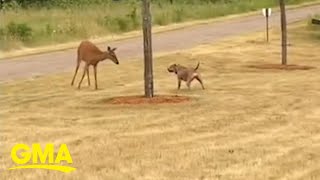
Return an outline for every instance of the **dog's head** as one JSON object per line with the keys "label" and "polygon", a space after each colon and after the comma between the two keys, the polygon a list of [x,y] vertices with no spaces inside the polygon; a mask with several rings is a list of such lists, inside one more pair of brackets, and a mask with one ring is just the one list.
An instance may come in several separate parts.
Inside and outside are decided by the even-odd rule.
{"label": "dog's head", "polygon": [[168,67],[168,72],[173,73],[171,72],[177,73],[177,64],[173,64]]}

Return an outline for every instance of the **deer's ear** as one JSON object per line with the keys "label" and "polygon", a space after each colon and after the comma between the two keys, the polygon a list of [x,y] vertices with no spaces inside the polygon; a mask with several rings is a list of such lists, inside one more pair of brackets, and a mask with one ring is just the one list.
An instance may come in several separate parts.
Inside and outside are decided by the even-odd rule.
{"label": "deer's ear", "polygon": [[109,45],[108,47],[108,51],[112,50],[111,49]]}
{"label": "deer's ear", "polygon": [[111,51],[115,51],[117,48],[113,48]]}

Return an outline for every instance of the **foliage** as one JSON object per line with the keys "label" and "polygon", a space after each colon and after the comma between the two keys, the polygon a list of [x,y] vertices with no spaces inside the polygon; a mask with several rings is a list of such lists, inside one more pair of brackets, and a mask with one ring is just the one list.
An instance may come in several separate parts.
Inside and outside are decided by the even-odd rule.
{"label": "foliage", "polygon": [[19,24],[12,22],[10,22],[7,26],[7,30],[6,32],[8,36],[14,39],[17,39],[23,41],[27,41],[31,39],[32,35],[32,28],[30,28],[27,24],[23,23],[19,23]]}
{"label": "foliage", "polygon": [[109,3],[113,0],[2,0],[4,5],[7,4],[11,4],[9,3],[15,2],[24,8],[37,7],[58,7],[63,8],[75,6],[82,6],[86,5],[95,4]]}

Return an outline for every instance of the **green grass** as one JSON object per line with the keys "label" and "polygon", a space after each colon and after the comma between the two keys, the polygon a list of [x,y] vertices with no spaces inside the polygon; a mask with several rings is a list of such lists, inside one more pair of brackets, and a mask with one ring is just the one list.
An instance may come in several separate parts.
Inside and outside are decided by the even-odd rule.
{"label": "green grass", "polygon": [[[22,8],[15,4],[0,11],[0,51],[4,51],[24,47],[32,47],[62,43],[89,38],[93,38],[118,33],[116,34],[130,31],[140,29],[141,25],[141,11],[139,2],[134,1],[127,1],[114,3],[109,1],[97,1],[97,3],[82,5],[73,5],[67,6],[65,5],[45,7],[34,6],[27,8]],[[170,1],[158,1],[153,3],[152,8],[154,25],[164,25],[181,22],[195,20],[212,18],[231,14],[235,14],[259,9],[263,7],[270,7],[278,5],[278,0],[236,0],[207,2],[203,1],[196,3],[183,3],[178,0],[172,4],[168,3]],[[290,0],[287,4],[296,4],[315,0]],[[14,24],[19,29],[18,31],[10,29],[10,25]]]}

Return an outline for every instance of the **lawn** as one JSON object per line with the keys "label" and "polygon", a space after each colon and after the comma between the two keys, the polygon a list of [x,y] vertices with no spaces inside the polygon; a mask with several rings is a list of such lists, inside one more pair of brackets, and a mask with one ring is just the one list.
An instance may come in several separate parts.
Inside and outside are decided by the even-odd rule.
{"label": "lawn", "polygon": [[[109,105],[103,101],[116,96],[143,95],[143,60],[123,60],[118,67],[109,62],[101,64],[98,71],[98,78],[101,90],[96,91],[91,87],[84,86],[81,90],[69,86],[73,72],[5,83],[1,84],[2,99],[0,135],[1,139],[0,179],[66,179],[221,179],[226,180],[245,179],[249,180],[266,179],[310,180],[320,178],[320,134],[319,127],[320,105],[319,46],[319,42],[310,32],[316,33],[313,28],[307,27],[303,23],[290,27],[289,64],[312,66],[316,69],[291,71],[287,70],[264,70],[251,68],[247,66],[280,63],[280,36],[277,30],[272,31],[270,44],[264,43],[264,33],[259,33],[227,39],[219,43],[199,46],[192,49],[157,57],[154,62],[155,93],[167,95],[184,95],[192,98],[191,102],[173,105]],[[31,144],[36,142],[43,143],[52,142],[56,144],[67,143],[77,170],[69,174],[43,170],[27,170],[5,171],[13,164],[10,158],[10,150],[15,143]],[[202,62],[199,69],[202,73],[206,90],[202,90],[200,84],[194,83],[190,91],[183,85],[181,91],[176,90],[177,84],[175,75],[167,73],[166,67],[172,63],[178,63],[193,67],[198,61]]]}

